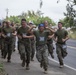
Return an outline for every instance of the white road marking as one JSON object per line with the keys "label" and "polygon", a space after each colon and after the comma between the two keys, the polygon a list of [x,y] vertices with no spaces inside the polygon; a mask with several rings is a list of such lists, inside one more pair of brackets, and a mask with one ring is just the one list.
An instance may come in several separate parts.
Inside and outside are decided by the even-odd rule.
{"label": "white road marking", "polygon": [[[65,64],[63,65],[65,66],[75,71],[76,71],[76,69]],[[54,62],[59,63],[59,62],[55,60],[50,58],[49,56],[48,59]]]}
{"label": "white road marking", "polygon": [[66,46],[69,48],[76,49],[76,47],[70,46]]}
{"label": "white road marking", "polygon": [[[68,48],[76,49],[76,47],[70,46],[67,45]],[[54,43],[53,43],[54,45],[56,44]]]}

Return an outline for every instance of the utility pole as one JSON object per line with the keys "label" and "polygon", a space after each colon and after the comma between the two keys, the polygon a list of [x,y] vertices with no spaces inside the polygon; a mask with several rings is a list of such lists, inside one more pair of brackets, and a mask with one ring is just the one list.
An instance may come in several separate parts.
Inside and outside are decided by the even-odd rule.
{"label": "utility pole", "polygon": [[9,9],[7,7],[6,12],[6,19],[8,19],[8,15]]}

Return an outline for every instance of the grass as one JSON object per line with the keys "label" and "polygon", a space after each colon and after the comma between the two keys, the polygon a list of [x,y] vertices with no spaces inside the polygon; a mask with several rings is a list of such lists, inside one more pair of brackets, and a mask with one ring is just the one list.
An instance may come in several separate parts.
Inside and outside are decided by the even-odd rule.
{"label": "grass", "polygon": [[4,70],[3,65],[4,64],[0,63],[0,75],[5,75],[5,71]]}
{"label": "grass", "polygon": [[76,39],[76,28],[74,28],[70,30],[69,33],[69,37],[72,39]]}

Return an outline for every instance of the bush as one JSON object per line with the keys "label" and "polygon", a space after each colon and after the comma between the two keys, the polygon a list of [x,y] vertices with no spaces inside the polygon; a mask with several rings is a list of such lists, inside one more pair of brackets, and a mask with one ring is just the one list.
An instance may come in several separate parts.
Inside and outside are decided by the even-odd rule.
{"label": "bush", "polygon": [[1,62],[0,65],[0,75],[5,75],[5,72],[3,68],[3,64]]}
{"label": "bush", "polygon": [[76,28],[72,28],[69,33],[69,37],[73,39],[76,39]]}

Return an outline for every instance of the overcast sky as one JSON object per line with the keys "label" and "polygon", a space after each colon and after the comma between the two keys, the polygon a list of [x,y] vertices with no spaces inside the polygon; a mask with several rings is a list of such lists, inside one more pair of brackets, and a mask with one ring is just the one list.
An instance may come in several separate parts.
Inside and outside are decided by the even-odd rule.
{"label": "overcast sky", "polygon": [[[0,19],[1,19],[6,17],[6,10],[8,7],[9,11],[9,16],[12,15],[19,15],[23,12],[27,12],[28,10],[32,10],[37,11],[39,8],[39,4],[40,0],[0,0]],[[41,9],[41,10],[44,14],[42,15],[47,16],[48,16],[56,22],[60,20],[59,19],[65,18],[64,17],[63,12],[66,12],[66,7],[67,1],[65,0],[60,0],[60,1],[57,5],[57,0],[43,0],[43,5]]]}

